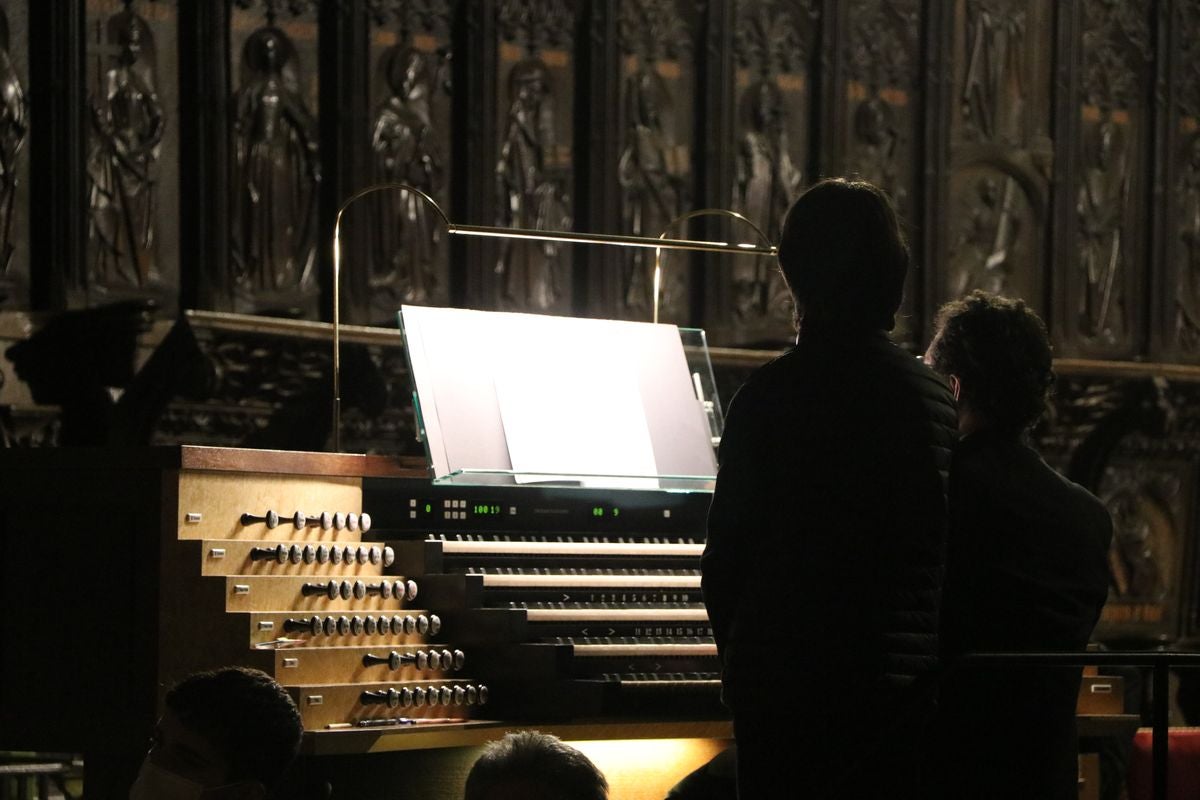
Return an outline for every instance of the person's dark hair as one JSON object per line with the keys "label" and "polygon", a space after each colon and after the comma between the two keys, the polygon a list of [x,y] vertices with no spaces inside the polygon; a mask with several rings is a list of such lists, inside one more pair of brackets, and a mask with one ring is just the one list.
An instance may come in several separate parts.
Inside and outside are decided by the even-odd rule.
{"label": "person's dark hair", "polygon": [[1047,399],[1055,378],[1052,366],[1052,353],[1046,328],[1042,320],[1020,300],[1001,297],[977,290],[964,298],[947,303],[937,313],[934,338],[927,355],[931,367],[943,374],[957,376],[961,384],[960,402],[1005,433],[1020,434],[1037,422],[1046,409]]}
{"label": "person's dark hair", "polygon": [[239,667],[230,667],[215,671],[192,674],[172,688],[166,695],[165,702],[181,723],[205,739],[225,757],[230,767],[229,781],[257,780],[269,789],[277,784],[298,751],[302,730],[301,718],[294,702],[281,685],[263,671]]}
{"label": "person's dark hair", "polygon": [[608,786],[605,777],[585,755],[554,736],[536,731],[522,731],[507,734],[502,740],[489,743],[470,771],[466,783],[464,800],[486,800],[494,790],[504,787],[511,791],[520,788],[526,796],[542,800],[608,800]]}
{"label": "person's dark hair", "polygon": [[852,329],[892,330],[895,325],[895,314],[900,305],[910,256],[892,203],[881,189],[865,181],[836,178],[823,180],[811,187],[796,201],[786,215],[778,249],[779,265],[796,304],[797,322],[802,326],[805,320]]}

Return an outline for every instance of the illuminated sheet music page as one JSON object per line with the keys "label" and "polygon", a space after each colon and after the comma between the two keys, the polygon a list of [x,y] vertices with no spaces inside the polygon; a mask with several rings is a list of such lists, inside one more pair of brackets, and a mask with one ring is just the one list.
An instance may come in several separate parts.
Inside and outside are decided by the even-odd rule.
{"label": "illuminated sheet music page", "polygon": [[549,482],[622,488],[680,488],[710,491],[716,468],[706,411],[696,393],[678,328],[671,325],[458,309],[404,306],[400,314],[420,425],[435,480],[489,484]]}
{"label": "illuminated sheet music page", "polygon": [[494,383],[512,467],[518,483],[577,480],[583,485],[628,488],[658,488],[657,467],[635,367],[636,352],[629,352],[630,341],[608,335],[594,321],[568,320],[566,325],[554,325],[554,318],[512,314],[505,327],[508,347],[499,360]]}

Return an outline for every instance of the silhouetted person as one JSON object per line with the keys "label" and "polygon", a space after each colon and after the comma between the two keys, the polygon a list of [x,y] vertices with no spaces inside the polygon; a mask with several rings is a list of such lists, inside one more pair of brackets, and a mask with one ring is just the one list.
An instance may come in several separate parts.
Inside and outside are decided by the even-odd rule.
{"label": "silhouetted person", "polygon": [[489,743],[468,774],[463,800],[608,800],[608,786],[605,777],[585,755],[554,736],[534,731],[509,732],[502,740]]}
{"label": "silhouetted person", "polygon": [[130,800],[260,800],[271,797],[298,750],[302,731],[300,715],[289,694],[268,675],[258,670],[232,667],[217,671],[197,673],[186,678],[167,693],[165,711],[156,728],[153,742],[130,794]]}
{"label": "silhouetted person", "polygon": [[916,780],[915,746],[931,694],[922,679],[936,668],[936,632],[946,514],[944,476],[955,435],[955,411],[947,385],[918,359],[900,349],[887,338],[900,303],[909,258],[895,213],[884,193],[868,183],[823,180],[800,197],[787,214],[779,247],[779,263],[798,310],[797,346],[753,374],[731,402],[720,451],[718,480],[708,519],[708,539],[702,562],[704,594],[723,664],[724,699],[734,712],[739,797],[794,797],[801,787],[806,798],[910,797]]}
{"label": "silhouetted person", "polygon": [[1025,431],[1040,417],[1054,379],[1050,347],[1043,322],[1021,302],[978,292],[942,307],[926,360],[949,380],[959,404],[959,427],[963,436],[953,455],[949,494],[951,517],[940,641],[949,670],[942,689],[931,772],[939,796],[950,798],[1077,798],[1075,710],[1081,671],[1077,668],[955,669],[952,660],[961,653],[992,651],[1067,651],[1084,649],[1107,596],[1109,577],[1106,559],[1113,528],[1104,505],[1083,488],[1058,475],[1024,440]]}
{"label": "silhouetted person", "polygon": [[664,800],[737,800],[736,773],[736,745],[731,745],[704,764],[688,774],[670,789]]}

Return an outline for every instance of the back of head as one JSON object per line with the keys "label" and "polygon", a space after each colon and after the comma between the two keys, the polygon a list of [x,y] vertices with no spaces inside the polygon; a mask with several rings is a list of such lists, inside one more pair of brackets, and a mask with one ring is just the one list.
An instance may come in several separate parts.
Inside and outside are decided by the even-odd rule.
{"label": "back of head", "polygon": [[778,250],[779,264],[794,299],[801,328],[818,325],[843,329],[892,330],[902,297],[909,256],[894,208],[884,192],[869,182],[837,178],[824,180],[811,187],[793,204],[785,219]]}
{"label": "back of head", "polygon": [[508,733],[501,741],[491,742],[473,766],[467,778],[464,800],[589,800],[607,800],[608,792],[607,782],[603,775],[587,757],[554,736],[533,731]]}
{"label": "back of head", "polygon": [[1051,349],[1045,325],[1039,317],[1021,301],[976,291],[964,298],[947,303],[937,314],[934,337],[927,354],[929,364],[944,375],[957,377],[961,385],[960,403],[1001,432],[1010,435],[1019,435],[1036,422],[1045,410],[1047,397],[1054,380]]}
{"label": "back of head", "polygon": [[255,780],[270,788],[277,784],[298,751],[302,730],[300,715],[292,699],[278,683],[263,671],[239,667],[230,667],[221,670],[190,675],[169,691],[165,699],[166,704],[182,724],[205,739],[225,757],[229,766],[228,781]]}

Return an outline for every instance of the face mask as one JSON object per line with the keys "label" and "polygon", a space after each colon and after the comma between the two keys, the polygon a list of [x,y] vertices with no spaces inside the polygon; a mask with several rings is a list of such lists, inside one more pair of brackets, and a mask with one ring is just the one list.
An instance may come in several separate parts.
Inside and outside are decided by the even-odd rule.
{"label": "face mask", "polygon": [[157,765],[148,758],[144,761],[137,778],[130,791],[129,800],[216,800],[227,795],[228,790],[234,789],[242,785],[237,782],[207,789],[200,783],[180,776]]}
{"label": "face mask", "polygon": [[206,789],[201,783],[187,779],[160,767],[147,758],[143,763],[138,776],[130,791],[129,800],[201,800]]}

